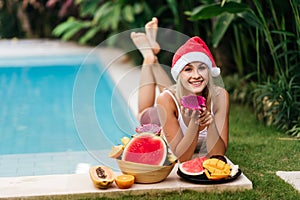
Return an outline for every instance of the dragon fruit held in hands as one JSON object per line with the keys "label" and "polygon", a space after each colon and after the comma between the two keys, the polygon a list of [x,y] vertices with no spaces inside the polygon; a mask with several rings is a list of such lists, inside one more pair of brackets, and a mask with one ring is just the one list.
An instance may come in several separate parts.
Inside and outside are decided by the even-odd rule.
{"label": "dragon fruit held in hands", "polygon": [[206,107],[206,100],[203,96],[193,95],[187,95],[189,96],[185,96],[180,99],[180,102],[183,107],[193,110],[201,110],[201,108]]}

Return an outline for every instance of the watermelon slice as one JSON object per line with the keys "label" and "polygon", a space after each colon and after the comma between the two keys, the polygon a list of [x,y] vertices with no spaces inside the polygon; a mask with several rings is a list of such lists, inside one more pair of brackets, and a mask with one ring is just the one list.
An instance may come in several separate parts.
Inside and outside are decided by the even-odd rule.
{"label": "watermelon slice", "polygon": [[200,110],[204,107],[206,107],[206,100],[203,96],[193,95],[187,95],[189,96],[185,96],[180,99],[180,102],[183,107],[193,110]]}
{"label": "watermelon slice", "polygon": [[161,131],[161,127],[156,124],[144,124],[142,125],[137,127],[135,131],[138,133],[142,133],[147,132],[155,133],[159,134]]}
{"label": "watermelon slice", "polygon": [[204,157],[198,157],[193,159],[179,164],[179,170],[183,173],[187,175],[193,176],[197,176],[202,174],[204,173],[203,162],[208,158]]}
{"label": "watermelon slice", "polygon": [[122,159],[122,160],[127,161],[138,163],[148,164],[153,165],[157,165],[162,166],[164,163],[167,157],[167,146],[163,138],[155,134],[151,133],[141,133],[134,136],[133,137],[126,146],[123,152]]}

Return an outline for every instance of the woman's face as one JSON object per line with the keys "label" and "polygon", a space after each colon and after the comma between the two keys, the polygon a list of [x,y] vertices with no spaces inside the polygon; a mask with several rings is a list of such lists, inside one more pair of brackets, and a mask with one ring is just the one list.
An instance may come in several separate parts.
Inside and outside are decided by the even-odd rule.
{"label": "woman's face", "polygon": [[194,94],[201,95],[203,90],[204,90],[208,83],[209,78],[209,74],[207,65],[201,62],[193,62],[188,64],[187,64],[180,73],[180,77],[183,87],[185,95]]}

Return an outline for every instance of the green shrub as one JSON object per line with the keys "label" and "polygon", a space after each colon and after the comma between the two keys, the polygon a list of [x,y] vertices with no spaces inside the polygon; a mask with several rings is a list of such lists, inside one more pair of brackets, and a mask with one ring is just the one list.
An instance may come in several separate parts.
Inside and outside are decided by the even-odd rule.
{"label": "green shrub", "polygon": [[[300,75],[299,71],[300,63],[300,51],[299,44],[300,26],[299,15],[300,1],[290,0],[290,6],[295,18],[287,18],[283,14],[278,17],[275,8],[272,3],[273,2],[268,0],[272,15],[272,20],[266,20],[268,19],[264,14],[263,9],[257,0],[253,2],[256,5],[258,16],[251,12],[252,15],[261,26],[258,32],[261,36],[257,38],[258,42],[262,36],[269,48],[272,62],[268,63],[262,63],[259,68],[259,72],[263,72],[263,74],[258,73],[258,79],[260,81],[256,90],[255,91],[254,100],[258,117],[262,119],[269,125],[274,125],[279,129],[296,136],[300,135],[299,130],[300,124],[299,119],[300,107]],[[264,66],[272,66],[274,70],[263,71]],[[256,50],[260,52],[259,45]],[[259,55],[257,59],[263,56]]]}
{"label": "green shrub", "polygon": [[253,93],[253,91],[256,87],[256,83],[252,81],[251,81],[249,76],[242,78],[236,73],[234,74],[225,76],[223,79],[225,87],[225,89],[229,92],[230,96],[230,100],[233,102],[252,106],[252,100],[248,97],[251,96]]}
{"label": "green shrub", "polygon": [[135,28],[139,28],[144,27],[145,23],[153,17],[159,17],[159,26],[167,28],[176,29],[179,31],[185,31],[185,33],[197,31],[198,33],[198,25],[195,29],[195,23],[188,22],[183,16],[183,12],[187,9],[193,8],[195,4],[193,0],[181,1],[172,0],[151,2],[149,1],[117,0],[113,1],[107,1],[91,0],[87,1],[79,0],[74,2],[78,8],[79,16],[71,16],[65,21],[60,24],[53,30],[53,34],[57,37],[60,37],[64,40],[70,40],[72,39],[82,44],[98,44],[104,40],[110,39],[110,36]]}
{"label": "green shrub", "polygon": [[255,91],[254,100],[254,104],[256,108],[257,117],[262,120],[266,122],[267,125],[275,125],[279,129],[283,130],[292,135],[296,136],[300,136],[300,125],[299,121],[300,105],[300,94],[299,75],[297,80],[297,74],[288,79],[284,77],[280,76],[278,80],[270,80],[264,84],[258,86]]}

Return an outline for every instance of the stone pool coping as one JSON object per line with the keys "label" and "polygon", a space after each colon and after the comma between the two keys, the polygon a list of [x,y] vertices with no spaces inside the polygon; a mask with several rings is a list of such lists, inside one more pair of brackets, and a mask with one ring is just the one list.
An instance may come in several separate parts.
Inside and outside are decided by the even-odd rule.
{"label": "stone pool coping", "polygon": [[[177,164],[168,177],[163,181],[159,183],[149,184],[141,184],[135,183],[130,189],[119,189],[114,182],[109,189],[101,189],[95,188],[88,174],[76,174],[54,175],[36,176],[14,177],[10,177],[0,178],[0,186],[1,190],[0,197],[4,199],[24,198],[38,199],[43,198],[59,199],[63,197],[72,197],[72,199],[87,197],[93,198],[96,197],[120,197],[123,195],[138,195],[148,193],[154,195],[163,192],[175,192],[180,193],[185,190],[192,190],[200,192],[211,191],[209,192],[215,191],[219,192],[226,191],[239,191],[252,189],[252,183],[243,173],[235,180],[231,182],[222,184],[214,184],[206,185],[190,183],[183,180],[176,174],[177,170]],[[115,175],[121,174],[121,172],[115,172]]]}
{"label": "stone pool coping", "polygon": [[277,171],[276,174],[278,176],[286,182],[293,186],[293,188],[295,188],[300,194],[300,171]]}

